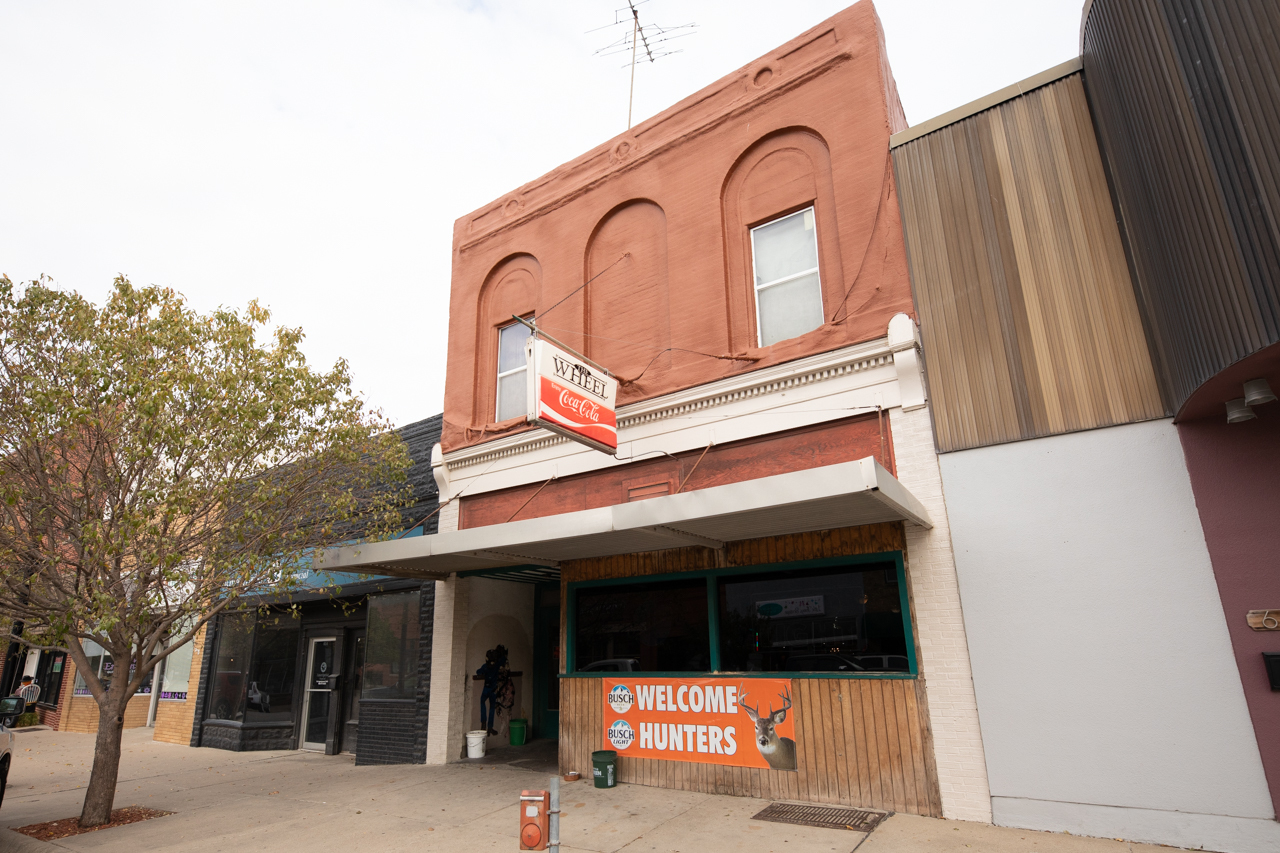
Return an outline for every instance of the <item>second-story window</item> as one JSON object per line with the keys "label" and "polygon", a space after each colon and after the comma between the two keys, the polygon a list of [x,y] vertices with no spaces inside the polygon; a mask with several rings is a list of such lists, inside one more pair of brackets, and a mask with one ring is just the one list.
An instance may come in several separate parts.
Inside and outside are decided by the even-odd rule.
{"label": "second-story window", "polygon": [[761,347],[801,335],[821,326],[824,320],[819,271],[814,209],[810,207],[751,229],[758,338]]}
{"label": "second-story window", "polygon": [[519,323],[513,323],[499,329],[496,421],[501,421],[525,415],[527,411],[527,363],[524,345],[530,334],[529,328]]}

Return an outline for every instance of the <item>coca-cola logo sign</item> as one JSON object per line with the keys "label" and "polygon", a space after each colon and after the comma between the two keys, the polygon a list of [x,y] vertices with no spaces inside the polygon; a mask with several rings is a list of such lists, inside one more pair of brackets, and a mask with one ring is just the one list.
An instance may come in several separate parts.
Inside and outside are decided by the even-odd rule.
{"label": "coca-cola logo sign", "polygon": [[574,394],[567,390],[562,390],[559,397],[559,403],[561,408],[577,413],[583,418],[595,422],[599,422],[599,406],[592,402]]}
{"label": "coca-cola logo sign", "polygon": [[617,446],[616,409],[617,380],[601,368],[541,338],[531,339],[530,399],[534,402],[528,420],[605,453],[615,454]]}

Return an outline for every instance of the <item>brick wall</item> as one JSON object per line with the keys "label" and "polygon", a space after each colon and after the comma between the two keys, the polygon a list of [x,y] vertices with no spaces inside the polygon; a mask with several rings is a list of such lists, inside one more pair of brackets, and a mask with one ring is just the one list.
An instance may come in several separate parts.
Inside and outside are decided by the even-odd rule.
{"label": "brick wall", "polygon": [[200,678],[200,668],[197,664],[203,659],[205,637],[208,630],[207,624],[196,635],[193,639],[192,665],[187,688],[187,698],[182,702],[162,699],[158,702],[153,740],[182,745],[188,745],[191,741],[195,715],[196,700]]}
{"label": "brick wall", "polygon": [[418,725],[417,702],[361,702],[359,731],[355,765],[421,763],[415,759]]}
{"label": "brick wall", "polygon": [[[83,733],[94,733],[98,732],[99,716],[99,706],[91,696],[70,696],[63,710],[60,722],[60,731]],[[151,695],[134,695],[126,707],[123,728],[145,727]]]}
{"label": "brick wall", "polygon": [[59,693],[57,708],[36,708],[42,725],[46,725],[55,730],[60,730],[61,721],[64,711],[68,706],[73,690],[75,666],[69,655],[64,658],[64,671]]}
{"label": "brick wall", "polygon": [[425,763],[428,738],[432,665],[432,651],[435,604],[435,581],[428,581],[421,586],[419,619],[420,623],[417,688],[413,700],[404,702],[361,702],[355,765]]}
{"label": "brick wall", "polygon": [[206,675],[210,668],[213,651],[216,644],[217,632],[216,626],[221,620],[220,616],[207,623],[201,635],[202,646],[199,654],[193,654],[192,673],[189,683],[188,702],[192,703],[193,720],[190,732],[189,746],[201,746],[202,722],[201,710],[203,709],[207,684]]}
{"label": "brick wall", "polygon": [[913,524],[906,525],[907,547],[907,575],[913,597],[921,676],[925,683],[944,818],[992,822],[991,800],[952,545],[940,473],[928,408],[907,412],[895,407],[890,413],[898,480],[924,504],[935,526],[928,530]]}

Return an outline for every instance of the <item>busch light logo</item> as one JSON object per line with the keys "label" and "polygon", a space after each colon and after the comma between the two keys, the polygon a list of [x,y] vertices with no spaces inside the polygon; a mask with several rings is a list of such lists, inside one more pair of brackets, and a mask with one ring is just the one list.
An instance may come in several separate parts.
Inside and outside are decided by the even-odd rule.
{"label": "busch light logo", "polygon": [[633,706],[635,702],[635,695],[624,685],[618,683],[609,693],[606,700],[610,707],[617,713],[623,714],[628,712]]}
{"label": "busch light logo", "polygon": [[608,739],[615,749],[624,750],[628,748],[633,742],[635,737],[635,733],[631,726],[624,720],[617,720],[608,728],[607,733]]}

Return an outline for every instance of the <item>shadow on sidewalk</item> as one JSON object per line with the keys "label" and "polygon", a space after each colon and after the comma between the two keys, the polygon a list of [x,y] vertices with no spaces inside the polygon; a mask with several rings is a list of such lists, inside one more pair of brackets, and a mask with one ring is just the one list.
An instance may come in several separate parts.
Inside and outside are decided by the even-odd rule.
{"label": "shadow on sidewalk", "polygon": [[484,757],[476,759],[461,759],[454,763],[482,765],[506,765],[539,773],[556,774],[558,770],[558,741],[551,739],[535,739],[522,746],[505,745],[494,747],[489,747]]}

